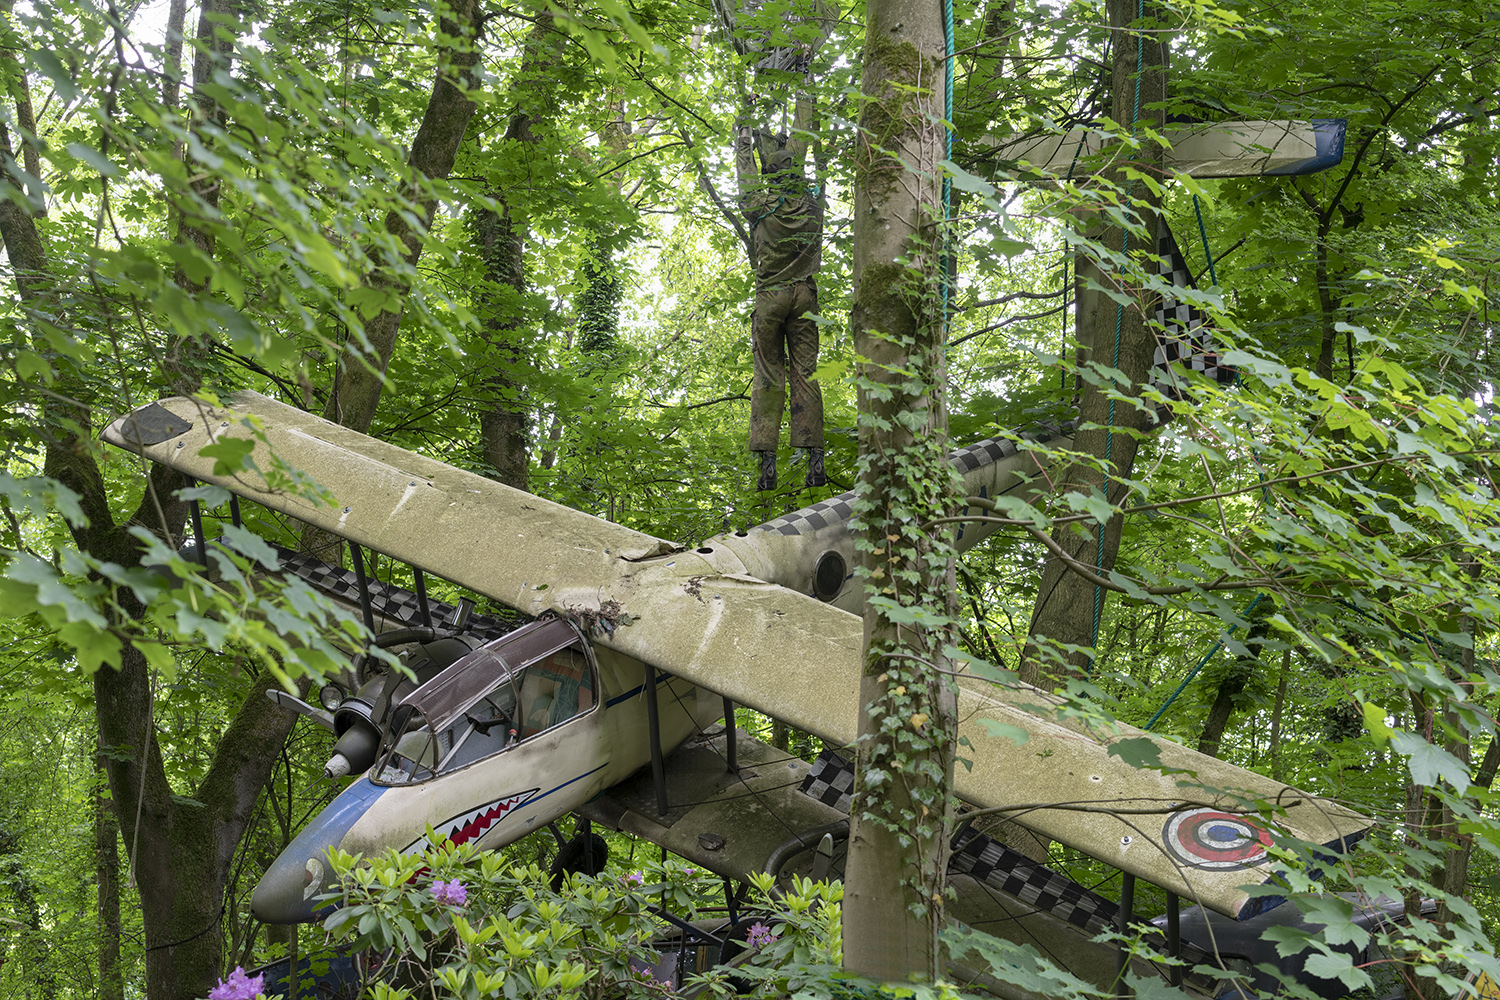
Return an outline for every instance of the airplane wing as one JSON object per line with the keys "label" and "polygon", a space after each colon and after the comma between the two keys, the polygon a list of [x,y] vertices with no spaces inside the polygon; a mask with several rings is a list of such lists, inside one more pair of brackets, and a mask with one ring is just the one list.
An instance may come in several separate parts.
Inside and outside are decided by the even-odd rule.
{"label": "airplane wing", "polygon": [[[105,428],[105,440],[502,602],[528,615],[557,612],[587,625],[597,641],[842,746],[857,734],[863,627],[859,616],[749,574],[730,551],[706,544],[691,551],[412,453],[247,391],[234,394],[220,409],[181,396],[140,407]],[[1237,812],[1231,798],[1193,796],[1158,771],[1138,769],[1107,752],[1110,742],[1147,735],[1125,726],[1107,739],[1033,714],[1050,699],[1035,689],[1006,690],[966,680],[959,699],[960,734],[969,738],[972,766],[956,768],[956,793],[978,806],[1013,809],[1015,822],[1230,916],[1249,916],[1265,907],[1240,886],[1269,879],[1271,833]],[[1166,765],[1194,772],[1204,786],[1236,790],[1283,807],[1277,832],[1319,844],[1340,846],[1355,839],[1371,822],[1343,807],[1152,736]],[[273,469],[273,457],[327,487],[336,502],[323,505],[271,485],[259,473],[217,474],[201,448],[228,438],[255,443],[251,455],[258,469]],[[1025,743],[990,735],[985,719],[1029,733]]]}
{"label": "airplane wing", "polygon": [[[1284,120],[1219,122],[1170,127],[1160,130],[1170,146],[1164,150],[1164,166],[1200,179],[1251,176],[1295,176],[1316,173],[1337,165],[1342,160],[1347,122],[1343,119],[1313,119],[1309,121]],[[1062,134],[1052,133],[1030,138],[984,140],[994,145],[996,158],[1028,162],[1032,167],[1060,177],[1072,175],[1080,177],[1097,172],[1107,136],[1096,130],[1074,129]],[[1131,155],[1125,147],[1118,147],[1122,158]]]}

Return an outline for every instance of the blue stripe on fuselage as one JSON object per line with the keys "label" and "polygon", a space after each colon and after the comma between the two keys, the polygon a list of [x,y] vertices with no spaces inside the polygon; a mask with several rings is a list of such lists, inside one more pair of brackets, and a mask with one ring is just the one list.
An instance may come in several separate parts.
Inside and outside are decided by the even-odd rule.
{"label": "blue stripe on fuselage", "polygon": [[[617,696],[605,703],[605,709],[610,708],[643,692],[645,688],[645,682],[624,693]],[[662,687],[664,678],[669,691],[671,682],[678,679],[674,676],[658,670],[654,672],[653,677],[656,687]],[[674,696],[681,697],[680,693],[672,692]]]}

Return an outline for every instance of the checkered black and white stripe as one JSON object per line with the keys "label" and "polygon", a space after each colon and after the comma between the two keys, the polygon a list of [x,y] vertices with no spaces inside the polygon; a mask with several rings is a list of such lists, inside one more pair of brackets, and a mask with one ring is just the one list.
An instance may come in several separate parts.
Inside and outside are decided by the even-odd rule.
{"label": "checkered black and white stripe", "polygon": [[[1212,338],[1212,330],[1201,311],[1184,301],[1163,297],[1158,306],[1155,319],[1165,328],[1158,333],[1158,343],[1153,360],[1154,387],[1170,398],[1179,392],[1169,370],[1174,363],[1224,384],[1234,382],[1235,370],[1222,364],[1217,347]],[[1194,283],[1179,247],[1166,222],[1164,218],[1160,222],[1158,242],[1159,275],[1175,288],[1194,288]]]}
{"label": "checkered black and white stripe", "polygon": [[798,535],[816,531],[833,524],[848,523],[852,518],[855,493],[851,491],[802,509],[760,525],[759,529],[786,535]]}
{"label": "checkered black and white stripe", "polygon": [[[1236,372],[1222,363],[1204,314],[1189,303],[1164,297],[1157,308],[1156,319],[1161,325],[1152,370],[1153,386],[1169,398],[1179,394],[1170,367],[1176,363],[1226,385],[1234,380]],[[852,518],[854,493],[849,492],[761,524],[757,529],[791,536],[814,532],[832,524],[848,522]],[[950,453],[950,462],[962,475],[1016,454],[1016,443],[1006,438],[990,438]],[[1173,234],[1163,218],[1158,241],[1159,274],[1177,288],[1194,288],[1193,279]],[[1019,435],[1026,440],[1045,442],[1073,432],[1073,422],[1060,425],[1039,425]]]}
{"label": "checkered black and white stripe", "polygon": [[[758,526],[758,530],[765,530],[787,535],[798,535],[815,531],[832,524],[846,523],[852,518],[855,493],[851,491],[791,513]],[[1011,456],[1017,452],[1016,442],[1005,438],[990,438],[949,453],[949,462],[961,475]],[[1026,441],[1045,442],[1072,432],[1073,423],[1061,425],[1044,424],[1019,435]]]}
{"label": "checkered black and white stripe", "polygon": [[[978,832],[966,831],[950,862],[950,871],[966,874],[998,891],[1048,912],[1091,933],[1113,926],[1119,908],[1116,904],[1066,877]],[[835,752],[825,751],[816,760],[801,786],[803,793],[846,814],[851,808],[855,771],[854,764]]]}
{"label": "checkered black and white stripe", "polygon": [[[320,590],[352,604],[359,602],[358,580],[355,572],[330,565],[307,554],[276,546],[281,568],[298,576]],[[421,625],[419,602],[415,593],[374,579],[367,579],[372,611],[377,616],[415,626]],[[513,631],[517,624],[497,617],[471,613],[463,631],[489,641]],[[428,604],[433,624],[438,626],[451,617],[455,606],[429,599]]]}
{"label": "checkered black and white stripe", "polygon": [[[1119,912],[1118,904],[1038,862],[975,830],[964,831],[950,859],[949,872],[967,875],[991,888],[1077,927],[1091,935],[1115,927]],[[826,751],[817,758],[801,786],[802,792],[846,814],[851,810],[855,771],[854,764],[833,751]],[[1181,957],[1191,965],[1208,961],[1207,953],[1186,942],[1180,943]]]}
{"label": "checkered black and white stripe", "polygon": [[800,787],[803,793],[841,812],[847,813],[851,810],[855,770],[853,762],[845,760],[842,756],[831,751],[825,751],[819,755]]}
{"label": "checkered black and white stripe", "polygon": [[950,859],[949,871],[968,875],[996,890],[1046,912],[1091,934],[1096,934],[1115,925],[1119,910],[1118,904],[987,836],[974,831],[967,831]]}

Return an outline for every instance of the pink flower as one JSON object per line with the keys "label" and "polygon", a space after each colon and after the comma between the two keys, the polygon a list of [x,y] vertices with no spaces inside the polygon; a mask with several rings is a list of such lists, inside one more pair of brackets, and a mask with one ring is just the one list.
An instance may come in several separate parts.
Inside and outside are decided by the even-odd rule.
{"label": "pink flower", "polygon": [[623,877],[622,882],[626,888],[633,888],[643,885],[644,881],[644,875],[639,871],[634,871]]}
{"label": "pink flower", "polygon": [[459,880],[455,879],[450,882],[434,881],[431,887],[431,891],[434,898],[438,903],[457,907],[465,905],[467,901],[467,890]]}
{"label": "pink flower", "polygon": [[771,933],[770,928],[762,922],[758,921],[750,925],[746,942],[749,947],[754,948],[762,947],[777,940],[777,936]]}
{"label": "pink flower", "polygon": [[248,977],[242,967],[237,966],[226,980],[220,980],[217,986],[210,991],[208,1000],[253,1000],[264,991],[264,974],[258,975],[253,978]]}

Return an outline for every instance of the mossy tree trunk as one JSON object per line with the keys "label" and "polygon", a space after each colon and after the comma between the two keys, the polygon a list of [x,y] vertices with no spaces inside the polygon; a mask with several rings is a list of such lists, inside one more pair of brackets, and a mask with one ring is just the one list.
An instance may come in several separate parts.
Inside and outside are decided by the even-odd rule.
{"label": "mossy tree trunk", "polygon": [[121,962],[121,928],[119,862],[119,826],[105,794],[108,778],[102,753],[96,757],[101,779],[92,798],[93,806],[98,948],[97,960],[99,983],[98,1000],[124,1000],[124,986]]}
{"label": "mossy tree trunk", "polygon": [[939,667],[947,630],[921,627],[882,599],[905,608],[943,608],[947,603],[947,552],[921,525],[946,508],[953,480],[944,458],[946,432],[941,383],[944,325],[939,287],[941,198],[936,163],[944,156],[943,115],[944,35],[940,4],[907,0],[873,0],[867,8],[854,209],[852,329],[859,363],[859,500],[861,574],[867,595],[858,778],[851,826],[843,918],[844,963],[853,972],[885,980],[937,976],[951,776],[954,695]]}
{"label": "mossy tree trunk", "polygon": [[371,286],[396,293],[398,304],[377,314],[364,325],[367,346],[351,341],[347,345],[323,416],[361,433],[369,430],[382,392],[385,373],[395,349],[406,292],[437,210],[437,198],[421,191],[422,179],[447,179],[476,107],[468,92],[477,84],[473,71],[480,58],[479,38],[481,19],[478,0],[453,0],[440,24],[439,36],[453,40],[440,58],[431,94],[408,158],[414,195],[423,210],[420,220],[394,208],[384,218],[385,229],[403,246],[405,269],[378,265],[370,282]]}
{"label": "mossy tree trunk", "polygon": [[[1118,369],[1129,382],[1113,386],[1115,391],[1138,397],[1152,363],[1156,336],[1147,324],[1155,309],[1155,297],[1080,258],[1077,328],[1085,365]],[[1020,672],[1022,679],[1034,684],[1070,671],[1083,672],[1091,661],[1088,651],[1057,652],[1058,646],[1089,647],[1107,595],[1069,568],[1067,560],[1050,556],[1045,565],[1030,624]],[[1159,5],[1135,0],[1107,0],[1114,41],[1112,118],[1126,126],[1135,121],[1138,135],[1145,126],[1159,126],[1166,94],[1168,50]],[[1112,471],[1108,477],[1091,465],[1077,464],[1061,472],[1056,491],[1103,494],[1115,505],[1126,499],[1122,481],[1131,475],[1139,441],[1129,431],[1149,427],[1152,415],[1124,401],[1112,401],[1108,378],[1083,382],[1074,449],[1095,457]],[[1093,524],[1057,528],[1052,537],[1074,560],[1091,569],[1112,570],[1119,548],[1124,517],[1116,515],[1098,532]],[[1128,186],[1132,207],[1146,228],[1145,236],[1112,227],[1101,232],[1102,242],[1113,251],[1155,255],[1160,197],[1139,182]],[[1146,140],[1132,159],[1136,168],[1151,176],[1161,176],[1162,148]],[[1101,291],[1084,287],[1085,278],[1125,291],[1132,303],[1122,308]],[[1127,29],[1137,23],[1138,6],[1145,10],[1139,24],[1147,33]],[[1117,169],[1110,178],[1123,187],[1129,184]]]}
{"label": "mossy tree trunk", "polygon": [[561,61],[560,47],[566,42],[554,25],[554,14],[545,11],[537,17],[525,40],[518,75],[508,90],[515,104],[498,151],[510,161],[511,182],[488,192],[495,207],[478,209],[474,222],[475,242],[485,270],[478,311],[484,338],[483,368],[480,374],[481,395],[477,401],[482,457],[496,479],[517,489],[529,489],[529,406],[523,391],[525,380],[517,375],[528,361],[524,341],[527,335],[525,247],[532,204],[540,189],[528,181],[514,182],[543,172],[531,169],[538,158],[550,155],[540,141],[549,130],[549,120],[557,105],[557,74]]}

